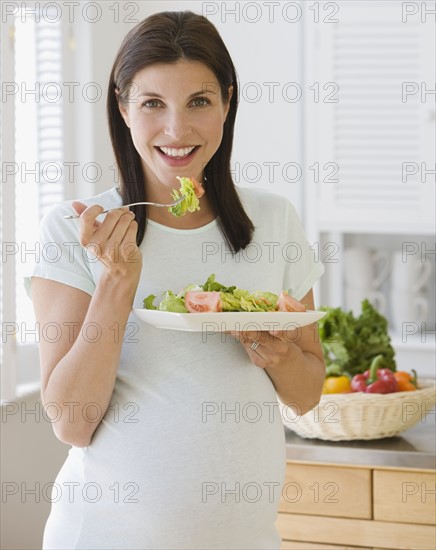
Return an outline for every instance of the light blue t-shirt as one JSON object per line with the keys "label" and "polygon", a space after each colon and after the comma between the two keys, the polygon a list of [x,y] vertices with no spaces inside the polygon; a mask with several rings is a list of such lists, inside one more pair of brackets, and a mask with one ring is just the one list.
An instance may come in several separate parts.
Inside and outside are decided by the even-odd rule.
{"label": "light blue t-shirt", "polygon": [[[55,482],[52,509],[44,534],[44,549],[216,549],[279,550],[281,542],[275,523],[285,472],[285,445],[284,428],[274,387],[266,372],[252,363],[242,346],[231,336],[220,333],[206,334],[158,329],[139,320],[132,311],[128,321],[116,381],[110,405],[89,446],[83,449],[73,447]],[[134,303],[134,308],[142,308],[144,297],[171,289],[176,292],[190,283],[202,284],[214,272],[218,282],[254,291],[261,290],[279,294],[283,288],[300,300],[323,274],[323,266],[315,257],[293,206],[284,198],[260,189],[237,188],[244,208],[256,228],[252,243],[233,258],[216,220],[198,229],[178,230],[150,221],[142,245],[143,267]],[[34,275],[65,283],[92,295],[104,268],[78,243],[78,220],[64,220],[63,215],[72,213],[71,202],[67,201],[51,209],[41,223],[41,246],[48,253],[41,256],[26,280],[26,288],[30,293],[30,277]],[[83,202],[108,208],[122,205],[120,194],[113,188]]]}

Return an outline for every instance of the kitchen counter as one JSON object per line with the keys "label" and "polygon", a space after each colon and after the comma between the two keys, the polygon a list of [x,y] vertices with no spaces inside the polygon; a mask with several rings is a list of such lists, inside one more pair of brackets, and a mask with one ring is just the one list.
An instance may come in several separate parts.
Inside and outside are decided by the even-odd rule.
{"label": "kitchen counter", "polygon": [[302,438],[287,428],[285,428],[286,436],[286,445],[287,459],[291,460],[324,463],[373,466],[436,469],[436,424],[435,411],[430,411],[424,420],[413,427],[397,436],[393,437],[374,440],[326,441],[319,439],[308,439]]}

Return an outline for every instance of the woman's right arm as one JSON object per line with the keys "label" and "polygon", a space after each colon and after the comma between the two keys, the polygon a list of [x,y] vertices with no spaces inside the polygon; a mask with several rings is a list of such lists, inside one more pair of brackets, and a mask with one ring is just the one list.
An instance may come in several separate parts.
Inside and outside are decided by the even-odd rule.
{"label": "woman's right arm", "polygon": [[142,266],[142,254],[136,246],[137,224],[126,210],[118,209],[108,214],[103,222],[98,222],[94,219],[103,209],[95,205],[87,208],[79,203],[73,203],[78,213],[82,212],[80,222],[80,242],[84,247],[93,242],[93,250],[99,250],[99,259],[105,267],[92,296],[76,288],[43,278],[32,277],[32,296],[36,320],[41,328],[50,323],[56,323],[60,339],[40,340],[41,388],[42,400],[48,416],[52,419],[54,432],[61,441],[79,447],[87,446],[107,409],[113,392],[123,340],[125,327],[133,304]]}

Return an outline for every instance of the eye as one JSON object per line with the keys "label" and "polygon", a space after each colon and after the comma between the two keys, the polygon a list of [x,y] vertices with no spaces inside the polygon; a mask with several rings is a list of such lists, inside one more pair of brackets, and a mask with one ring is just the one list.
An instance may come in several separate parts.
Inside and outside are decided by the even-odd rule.
{"label": "eye", "polygon": [[144,102],[142,104],[143,107],[154,108],[161,106],[159,101],[155,99],[151,99]]}
{"label": "eye", "polygon": [[210,104],[210,102],[207,98],[203,97],[198,97],[193,100],[193,102],[192,102],[195,107],[202,107],[206,106]]}

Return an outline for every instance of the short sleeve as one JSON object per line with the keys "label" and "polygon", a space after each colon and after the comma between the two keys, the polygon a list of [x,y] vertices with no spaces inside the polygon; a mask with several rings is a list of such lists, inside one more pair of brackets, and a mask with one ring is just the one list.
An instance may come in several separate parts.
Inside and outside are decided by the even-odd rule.
{"label": "short sleeve", "polygon": [[287,290],[289,294],[300,300],[308,293],[317,280],[321,277],[325,270],[323,265],[316,256],[315,253],[308,240],[301,222],[297,213],[293,205],[287,200],[287,205],[285,225],[287,231],[286,242],[283,249],[283,254],[285,262],[285,272],[283,284],[283,289]]}
{"label": "short sleeve", "polygon": [[88,257],[87,250],[80,245],[78,220],[64,220],[64,214],[71,214],[71,209],[66,202],[52,207],[41,220],[39,234],[39,239],[33,261],[25,269],[24,284],[27,294],[31,299],[31,278],[35,276],[52,280],[74,287],[92,295],[95,289],[95,283],[90,266],[93,259]]}

